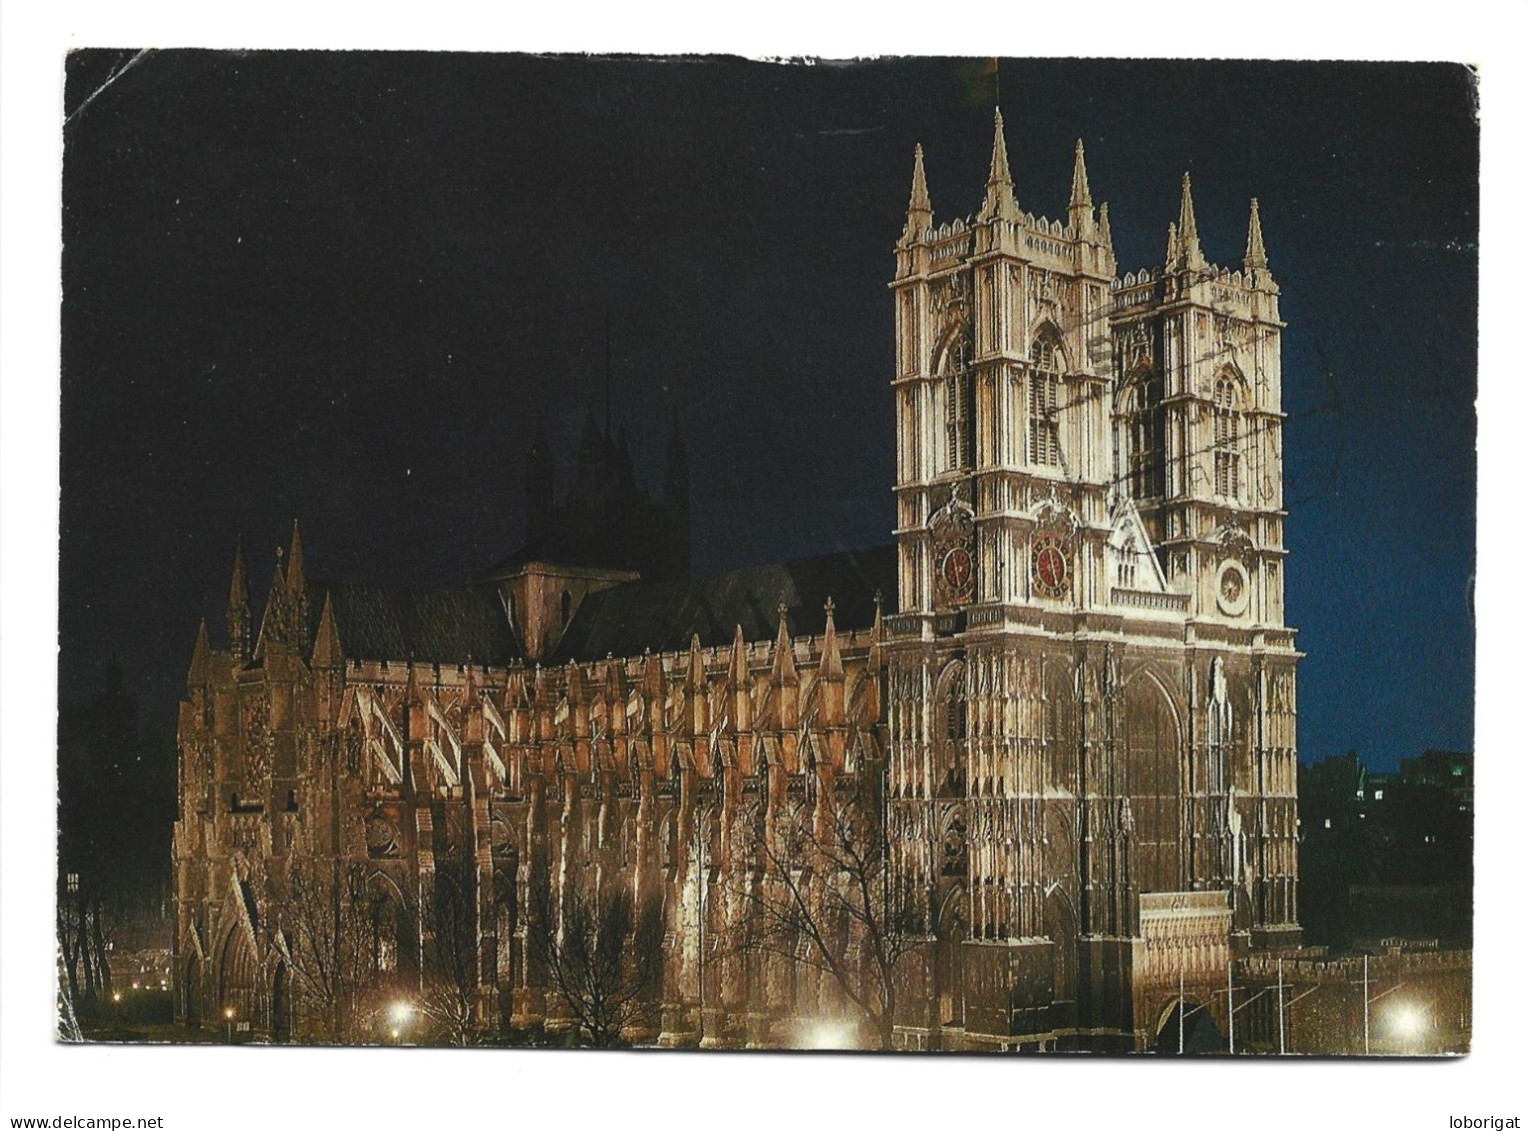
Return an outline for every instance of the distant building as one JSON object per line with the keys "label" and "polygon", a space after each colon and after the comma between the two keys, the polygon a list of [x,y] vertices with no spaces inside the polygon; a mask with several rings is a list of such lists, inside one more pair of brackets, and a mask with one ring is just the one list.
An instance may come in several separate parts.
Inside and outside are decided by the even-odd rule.
{"label": "distant building", "polygon": [[[301,959],[305,895],[318,875],[367,907],[361,955],[379,993],[420,993],[448,928],[429,916],[449,887],[471,914],[461,941],[476,1023],[558,1031],[579,1026],[527,942],[539,886],[565,909],[577,890],[617,891],[663,916],[664,973],[628,1037],[670,1045],[771,1046],[796,1043],[805,1023],[852,1009],[836,978],[788,954],[747,950],[760,889],[801,873],[815,916],[842,879],[789,834],[864,814],[885,832],[893,859],[876,894],[910,950],[899,965],[892,1042],[906,1048],[1151,1048],[1179,1016],[1225,1033],[1227,970],[1241,955],[1298,944],[1295,635],[1285,623],[1279,305],[1254,204],[1240,268],[1214,266],[1201,245],[1187,176],[1163,264],[1118,275],[1107,209],[1093,203],[1080,144],[1065,221],[1021,211],[996,115],[991,168],[977,216],[935,223],[920,150],[892,284],[896,419],[895,546],[690,579],[685,448],[671,441],[661,500],[637,489],[623,440],[587,422],[572,487],[556,504],[545,438],[532,444],[529,546],[460,588],[406,592],[309,580],[296,528],[257,630],[238,557],[221,645],[198,633],[181,712],[180,813],[175,832],[177,1011],[188,1022],[235,1015],[272,1040],[314,1034],[321,1018]],[[874,927],[840,918],[830,927],[838,962],[860,971],[875,961]]]}
{"label": "distant building", "polygon": [[1302,917],[1312,941],[1343,949],[1362,946],[1365,939],[1437,939],[1449,944],[1465,944],[1471,939],[1473,839],[1471,754],[1432,751],[1403,761],[1397,773],[1370,773],[1354,754],[1327,759],[1301,771],[1302,864],[1304,875]]}

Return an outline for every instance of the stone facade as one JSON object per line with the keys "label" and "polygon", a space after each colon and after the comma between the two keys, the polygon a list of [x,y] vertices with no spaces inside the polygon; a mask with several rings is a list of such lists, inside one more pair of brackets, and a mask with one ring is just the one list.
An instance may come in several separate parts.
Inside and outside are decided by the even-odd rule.
{"label": "stone facade", "polygon": [[[850,1019],[866,1039],[907,1048],[1151,1048],[1186,983],[1209,1002],[1239,956],[1296,944],[1295,634],[1284,626],[1278,302],[1254,205],[1242,270],[1214,268],[1201,250],[1187,178],[1164,266],[1118,277],[1106,207],[1094,208],[1079,146],[1067,222],[1040,220],[1017,207],[998,117],[990,178],[977,216],[935,225],[918,151],[906,229],[895,250],[896,547],[688,580],[676,502],[660,580],[615,555],[559,560],[555,512],[537,511],[533,546],[460,589],[405,593],[308,581],[296,528],[255,635],[241,558],[236,563],[222,648],[199,632],[180,719],[180,811],[175,834],[177,1011],[194,1023],[231,1011],[264,1038],[386,1039],[386,1002],[427,998],[449,958],[465,1023],[476,1029],[589,1030],[549,972],[544,928],[562,938],[577,892],[616,893],[661,925],[658,970],[621,1022],[627,1040],[730,1047],[804,1044],[825,1020]],[[801,896],[791,948],[763,942],[774,910]],[[665,499],[687,499],[684,453],[671,445]],[[313,892],[333,914],[315,926]]]}

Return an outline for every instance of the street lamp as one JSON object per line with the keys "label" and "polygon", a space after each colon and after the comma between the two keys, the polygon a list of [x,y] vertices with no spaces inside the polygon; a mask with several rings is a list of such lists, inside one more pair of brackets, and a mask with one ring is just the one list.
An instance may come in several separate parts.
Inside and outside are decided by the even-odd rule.
{"label": "street lamp", "polygon": [[390,1006],[387,1013],[390,1024],[390,1036],[395,1043],[399,1042],[402,1031],[412,1017],[414,1010],[412,1005],[406,1001],[397,1001]]}
{"label": "street lamp", "polygon": [[233,1023],[235,1016],[235,1009],[231,1006],[227,1006],[223,1011],[226,1023],[226,1033],[227,1043],[232,1044],[232,1039]]}

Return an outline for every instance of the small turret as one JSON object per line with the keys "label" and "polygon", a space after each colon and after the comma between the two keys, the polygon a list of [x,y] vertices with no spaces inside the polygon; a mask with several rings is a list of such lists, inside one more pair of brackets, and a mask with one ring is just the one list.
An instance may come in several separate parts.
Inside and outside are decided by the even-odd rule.
{"label": "small turret", "polygon": [[194,647],[193,656],[188,670],[187,679],[188,690],[195,691],[202,688],[208,683],[210,671],[210,650],[206,622],[204,618],[200,623]]}
{"label": "small turret", "polygon": [[996,106],[994,113],[994,138],[990,171],[984,203],[976,218],[979,222],[998,219],[1014,222],[1019,220],[1019,209],[1015,199],[1004,137],[1002,115]]}
{"label": "small turret", "polygon": [[1191,192],[1190,176],[1187,171],[1182,177],[1182,191],[1178,229],[1179,236],[1177,266],[1187,270],[1201,270],[1207,265],[1200,245]]}
{"label": "small turret", "polygon": [[1083,140],[1076,141],[1072,188],[1068,213],[1069,223],[1080,238],[1090,240],[1094,239],[1095,231],[1093,205],[1086,171]]}
{"label": "small turret", "polygon": [[343,663],[343,652],[334,613],[331,595],[326,593],[319,623],[312,655],[311,666],[315,668],[335,666]]}
{"label": "small turret", "polygon": [[1269,271],[1268,262],[1262,232],[1258,201],[1256,197],[1250,201],[1250,214],[1244,264],[1245,270],[1256,287],[1274,290],[1273,279]]}
{"label": "small turret", "polygon": [[298,521],[294,518],[286,575],[287,612],[289,617],[288,638],[299,651],[307,650],[308,608],[306,574]]}
{"label": "small turret", "polygon": [[288,617],[286,597],[286,583],[283,566],[283,550],[279,545],[275,551],[276,561],[272,582],[264,610],[253,654],[255,659],[264,659],[271,651],[285,646]]}
{"label": "small turret", "polygon": [[250,659],[252,619],[248,585],[246,578],[241,542],[237,546],[232,572],[226,618],[230,651],[237,667],[241,667]]}
{"label": "small turret", "polygon": [[1110,224],[1108,203],[1101,203],[1099,210],[1099,216],[1097,234],[1097,242],[1113,253],[1113,242]]}
{"label": "small turret", "polygon": [[907,220],[901,243],[905,244],[917,242],[932,223],[932,209],[927,189],[922,146],[915,144],[913,180],[907,215]]}

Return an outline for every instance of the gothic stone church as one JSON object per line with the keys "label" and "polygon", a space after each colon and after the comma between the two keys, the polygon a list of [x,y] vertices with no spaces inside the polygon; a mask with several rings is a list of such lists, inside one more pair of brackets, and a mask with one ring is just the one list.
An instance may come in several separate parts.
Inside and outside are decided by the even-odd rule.
{"label": "gothic stone church", "polygon": [[[1187,176],[1163,265],[1118,275],[1106,205],[1093,205],[1080,144],[1065,221],[1040,219],[1017,206],[997,114],[990,175],[976,216],[935,223],[919,152],[893,280],[897,470],[895,545],[690,579],[685,447],[671,440],[662,499],[634,484],[625,444],[589,423],[567,500],[555,507],[545,445],[533,453],[533,535],[526,550],[454,588],[411,592],[308,578],[296,530],[256,626],[237,557],[221,649],[199,631],[180,717],[180,798],[174,837],[177,1015],[193,1025],[239,1020],[257,1039],[386,1040],[371,1021],[382,1002],[422,996],[449,931],[464,1010],[481,1029],[566,1032],[583,1024],[532,938],[539,916],[562,932],[577,890],[614,892],[658,917],[658,968],[621,1021],[624,1039],[674,1046],[771,1047],[799,1044],[820,1018],[874,1019],[884,1042],[900,1048],[1150,1049],[1183,1013],[1226,1033],[1227,981],[1250,952],[1296,946],[1295,635],[1283,622],[1280,314],[1254,203],[1241,270],[1210,264],[1200,244]],[[807,906],[800,921],[837,955],[758,946],[763,891],[786,882],[810,904],[846,881],[800,831],[830,828],[848,812],[879,830],[873,905],[824,929]],[[892,954],[894,972],[871,993],[865,967]],[[449,924],[429,912],[449,889],[462,910]]]}

